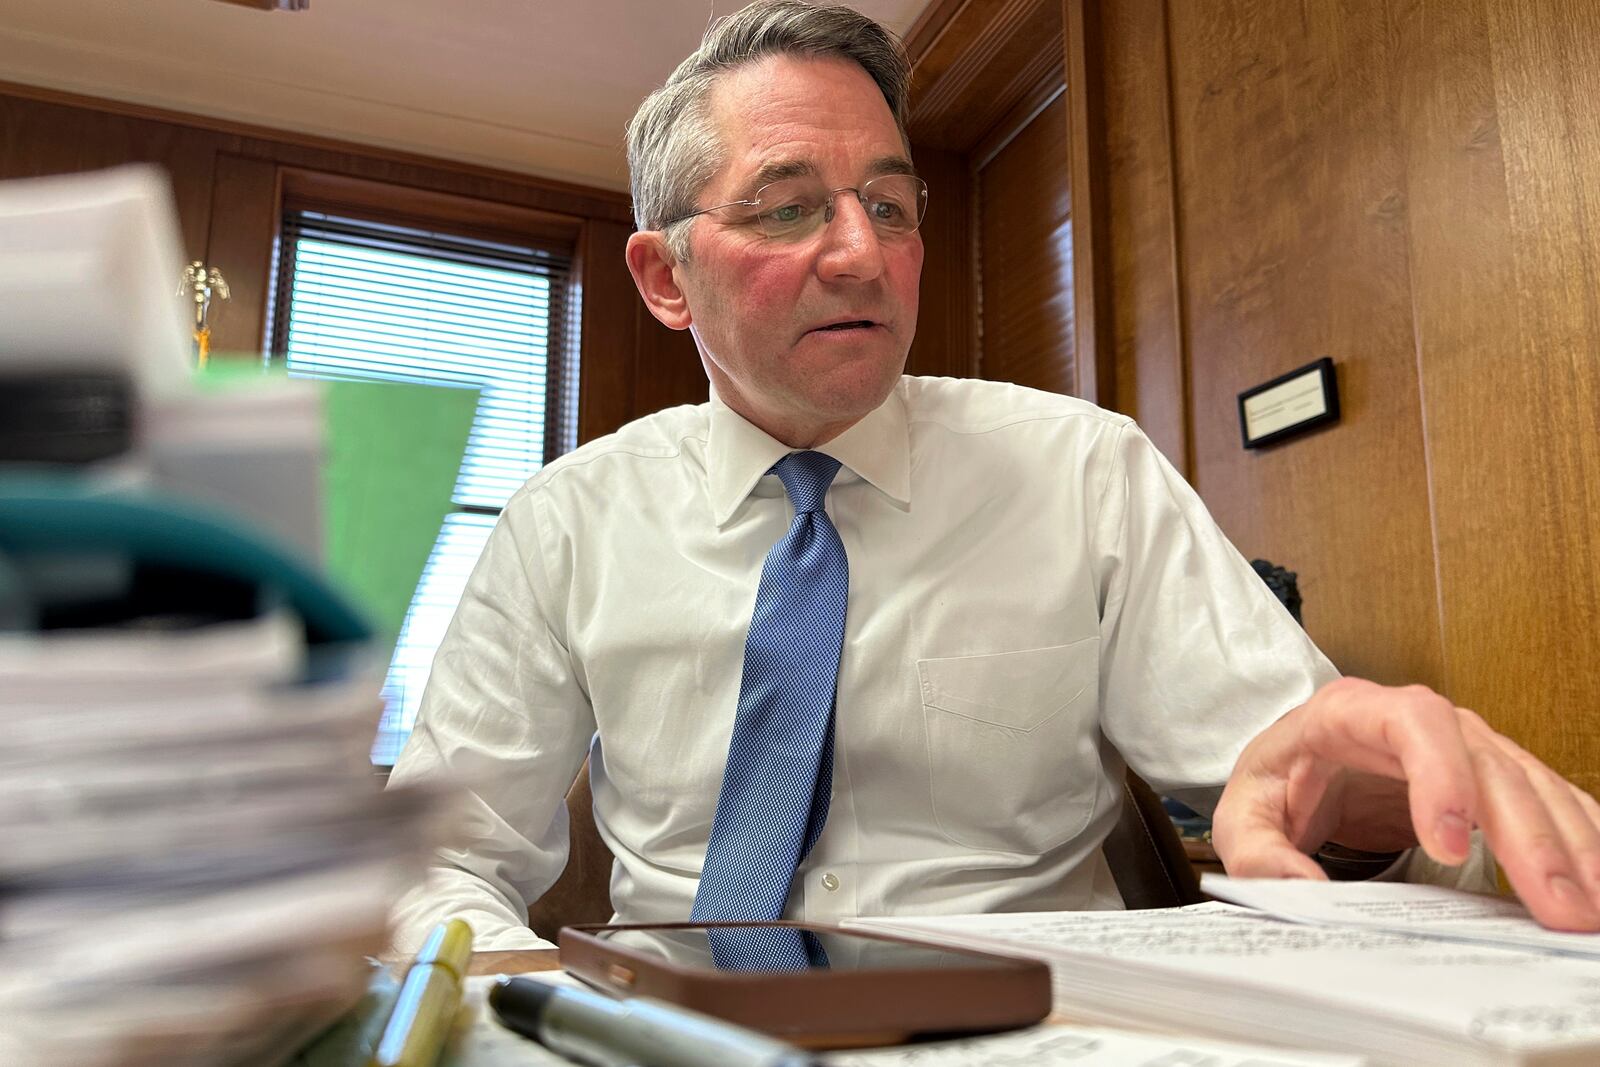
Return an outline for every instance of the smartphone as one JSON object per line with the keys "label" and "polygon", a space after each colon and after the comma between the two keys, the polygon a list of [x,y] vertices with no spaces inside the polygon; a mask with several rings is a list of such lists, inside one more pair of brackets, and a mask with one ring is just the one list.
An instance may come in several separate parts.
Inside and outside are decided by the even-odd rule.
{"label": "smartphone", "polygon": [[[1038,961],[817,924],[777,923],[590,925],[564,927],[557,935],[562,968],[592,985],[620,995],[650,996],[755,1029],[809,1048],[841,1048],[903,1043],[916,1037],[986,1032],[1032,1025],[1051,1012],[1050,969]],[[783,970],[747,969],[730,961],[740,946],[782,940],[791,957],[807,961]]]}

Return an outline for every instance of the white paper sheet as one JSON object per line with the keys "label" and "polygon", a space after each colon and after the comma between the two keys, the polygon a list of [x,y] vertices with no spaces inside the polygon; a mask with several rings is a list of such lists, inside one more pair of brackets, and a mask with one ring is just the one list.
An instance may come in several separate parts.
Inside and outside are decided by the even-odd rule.
{"label": "white paper sheet", "polygon": [[1369,1054],[1375,1063],[1416,1064],[1600,1063],[1600,962],[1487,946],[1465,945],[1374,930],[1338,929],[1282,923],[1223,903],[1164,911],[1113,913],[1049,913],[857,920],[850,924],[982,948],[1001,948],[1052,963],[1058,1012],[1083,1021],[1177,1029],[1270,1043]]}
{"label": "white paper sheet", "polygon": [[1207,873],[1201,884],[1206,893],[1293,922],[1384,930],[1455,941],[1523,948],[1600,959],[1600,934],[1552,931],[1541,927],[1520,902],[1508,898],[1468,893],[1440,886],[1366,882],[1322,882],[1306,880],[1237,879]]}
{"label": "white paper sheet", "polygon": [[157,167],[130,166],[99,172],[0,182],[0,373],[18,370],[126,372],[141,398],[182,395],[189,387],[190,337],[177,289],[183,262],[168,179]]}
{"label": "white paper sheet", "polygon": [[1359,1067],[1367,1062],[1363,1057],[1293,1052],[1262,1047],[1077,1026],[1039,1026],[1011,1033],[882,1049],[830,1053],[822,1057],[828,1067],[1293,1067]]}

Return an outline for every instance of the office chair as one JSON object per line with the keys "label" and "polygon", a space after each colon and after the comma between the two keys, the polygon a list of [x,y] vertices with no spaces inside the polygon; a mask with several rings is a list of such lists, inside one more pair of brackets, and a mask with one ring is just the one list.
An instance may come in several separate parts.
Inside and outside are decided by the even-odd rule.
{"label": "office chair", "polygon": [[1119,819],[1101,847],[1127,910],[1178,907],[1209,900],[1200,890],[1198,878],[1188,858],[1176,828],[1157,794],[1131,770],[1126,772],[1123,791],[1124,801]]}
{"label": "office chair", "polygon": [[[1201,902],[1205,899],[1172,822],[1152,789],[1130,771],[1124,781],[1124,802],[1120,818],[1102,847],[1125,906],[1130,910],[1172,907]],[[529,908],[529,925],[542,936],[552,938],[563,925],[608,922],[613,914],[609,886],[613,857],[595,829],[587,761],[580,771],[568,795],[571,849],[567,866],[555,885]]]}

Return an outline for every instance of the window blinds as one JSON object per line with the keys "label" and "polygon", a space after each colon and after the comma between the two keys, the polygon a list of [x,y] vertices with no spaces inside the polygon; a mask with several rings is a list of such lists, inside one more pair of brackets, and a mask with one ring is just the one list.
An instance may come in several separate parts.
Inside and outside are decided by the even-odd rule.
{"label": "window blinds", "polygon": [[558,248],[517,245],[345,218],[309,210],[291,210],[284,218],[274,299],[273,351],[282,355],[292,376],[479,387],[480,399],[453,498],[460,512],[447,516],[411,602],[385,684],[386,709],[372,755],[377,764],[392,765],[413,724],[433,655],[497,514],[508,497],[549,458],[572,446],[575,408],[562,379],[570,258]]}

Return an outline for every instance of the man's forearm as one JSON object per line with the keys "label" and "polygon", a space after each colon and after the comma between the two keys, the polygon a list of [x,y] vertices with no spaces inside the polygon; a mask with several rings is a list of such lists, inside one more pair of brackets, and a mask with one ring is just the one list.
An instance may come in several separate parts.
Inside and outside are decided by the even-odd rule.
{"label": "man's forearm", "polygon": [[446,919],[461,918],[474,930],[474,947],[478,950],[547,949],[555,946],[527,927],[526,912],[521,912],[497,890],[482,879],[458,868],[437,866],[430,869],[425,880],[410,889],[397,904],[392,914],[392,947],[398,953],[413,953],[433,927]]}

